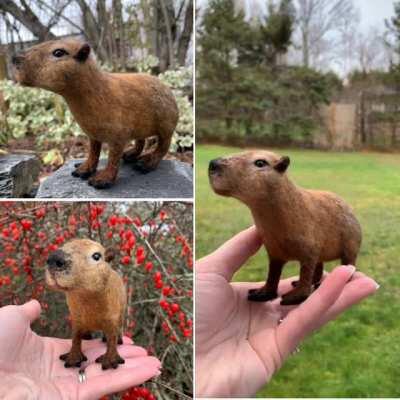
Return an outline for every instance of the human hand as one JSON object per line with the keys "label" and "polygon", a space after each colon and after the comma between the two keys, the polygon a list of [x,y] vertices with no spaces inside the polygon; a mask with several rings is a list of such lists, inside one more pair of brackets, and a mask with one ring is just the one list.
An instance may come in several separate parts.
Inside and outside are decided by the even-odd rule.
{"label": "human hand", "polygon": [[[235,236],[214,252],[196,263],[196,288],[195,293],[196,315],[196,396],[201,397],[248,397],[253,395],[267,382],[302,341],[314,331],[337,317],[349,308],[375,292],[379,287],[374,280],[355,270],[353,266],[339,266],[325,276],[319,288],[304,302],[297,306],[282,306],[279,299],[264,303],[249,302],[247,298],[248,290],[255,287],[255,283],[230,283],[234,273],[261,247],[261,241],[255,228],[251,227]],[[278,292],[280,296],[292,289],[291,283],[295,278],[281,280]]]}
{"label": "human hand", "polygon": [[106,346],[99,340],[82,341],[82,349],[89,360],[81,365],[85,370],[87,382],[79,383],[78,378],[78,368],[66,369],[63,362],[59,360],[59,355],[69,351],[71,347],[71,340],[37,336],[30,328],[30,324],[39,317],[41,310],[40,305],[35,299],[20,306],[5,306],[0,309],[0,399],[43,400],[97,400],[107,394],[118,392],[143,383],[153,377],[159,375],[160,361],[153,357],[148,356],[146,350],[140,347],[132,345],[132,341],[128,337],[123,338],[123,345],[118,347],[118,352],[125,360],[125,364],[121,365],[115,370],[102,371],[101,366],[93,361],[106,351]]}

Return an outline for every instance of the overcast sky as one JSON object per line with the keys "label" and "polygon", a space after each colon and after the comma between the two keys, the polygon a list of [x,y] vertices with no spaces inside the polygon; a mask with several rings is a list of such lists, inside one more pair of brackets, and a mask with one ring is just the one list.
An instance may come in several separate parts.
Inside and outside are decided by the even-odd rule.
{"label": "overcast sky", "polygon": [[389,18],[394,15],[394,8],[393,4],[396,2],[393,0],[353,0],[355,6],[360,10],[361,16],[360,24],[363,31],[368,31],[369,27],[374,26],[384,26],[384,20]]}

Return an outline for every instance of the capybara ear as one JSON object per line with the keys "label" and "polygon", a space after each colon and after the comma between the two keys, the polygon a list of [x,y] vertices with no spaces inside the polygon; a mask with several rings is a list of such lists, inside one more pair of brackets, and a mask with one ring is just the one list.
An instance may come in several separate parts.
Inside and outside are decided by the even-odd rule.
{"label": "capybara ear", "polygon": [[115,252],[113,248],[110,247],[106,249],[105,254],[105,261],[108,262],[112,261],[115,257]]}
{"label": "capybara ear", "polygon": [[82,62],[86,61],[89,56],[91,49],[90,45],[88,43],[84,43],[81,47],[77,53],[74,58],[79,61]]}
{"label": "capybara ear", "polygon": [[275,164],[274,169],[276,170],[280,173],[282,173],[286,171],[290,163],[290,158],[286,156],[284,156]]}

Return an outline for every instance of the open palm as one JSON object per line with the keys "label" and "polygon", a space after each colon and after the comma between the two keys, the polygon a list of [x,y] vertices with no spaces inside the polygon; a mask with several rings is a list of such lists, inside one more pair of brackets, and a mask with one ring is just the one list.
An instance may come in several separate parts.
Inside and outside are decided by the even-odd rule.
{"label": "open palm", "polygon": [[118,347],[119,354],[125,359],[125,363],[114,370],[103,371],[100,365],[93,361],[107,350],[105,346],[100,340],[83,341],[82,350],[89,360],[81,365],[85,370],[87,381],[81,384],[78,381],[78,368],[66,369],[59,359],[59,355],[68,352],[71,347],[71,340],[37,336],[31,329],[30,324],[38,318],[41,310],[38,302],[34,300],[20,306],[6,306],[0,309],[0,398],[51,400],[96,400],[107,394],[121,391],[133,386],[138,385],[155,376],[159,375],[160,362],[156,358],[148,356],[145,349],[133,345],[129,338],[124,338],[124,344]]}
{"label": "open palm", "polygon": [[[280,306],[280,299],[264,303],[254,303],[247,300],[248,289],[258,286],[253,283],[231,283],[232,276],[261,245],[260,239],[254,227],[240,233],[213,253],[197,262],[196,269],[196,393],[198,397],[247,397],[255,394],[272,376],[303,339],[350,307],[376,291],[378,287],[375,281],[358,272],[351,266],[341,266],[325,276],[321,286],[300,306]],[[293,278],[281,281],[279,288],[279,295],[291,291]]]}

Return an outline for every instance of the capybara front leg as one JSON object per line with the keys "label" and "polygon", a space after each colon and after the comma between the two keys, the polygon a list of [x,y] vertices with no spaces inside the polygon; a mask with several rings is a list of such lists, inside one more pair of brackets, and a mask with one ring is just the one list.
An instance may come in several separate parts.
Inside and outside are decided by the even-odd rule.
{"label": "capybara front leg", "polygon": [[110,144],[109,156],[107,165],[105,169],[97,172],[96,174],[89,179],[89,185],[91,185],[97,189],[103,189],[111,187],[114,183],[116,179],[118,172],[120,162],[123,152],[123,146],[120,145]]}
{"label": "capybara front leg", "polygon": [[250,289],[248,293],[248,300],[250,301],[263,302],[267,301],[272,300],[278,297],[278,287],[284,262],[277,260],[270,260],[269,267],[268,276],[265,285],[260,288],[256,289]]}
{"label": "capybara front leg", "polygon": [[162,159],[167,153],[169,149],[171,141],[171,137],[166,137],[158,136],[158,141],[156,149],[153,151],[143,154],[133,166],[134,169],[142,173],[147,173],[152,171],[156,169]]}
{"label": "capybara front leg", "polygon": [[87,160],[84,162],[76,165],[76,169],[72,172],[72,176],[79,177],[83,179],[87,179],[93,174],[94,174],[97,168],[99,160],[102,145],[100,141],[90,140],[89,154]]}
{"label": "capybara front leg", "polygon": [[86,357],[83,353],[81,349],[81,345],[83,332],[79,329],[73,329],[73,333],[72,346],[70,352],[60,355],[60,359],[64,361],[64,365],[66,368],[75,367],[80,367],[82,362],[87,361]]}
{"label": "capybara front leg", "polygon": [[145,139],[136,139],[135,142],[134,146],[130,148],[123,153],[123,158],[124,162],[129,163],[135,163],[142,152],[145,146]]}
{"label": "capybara front leg", "polygon": [[112,368],[116,369],[119,364],[123,364],[125,362],[123,358],[118,354],[117,347],[118,333],[118,329],[111,328],[105,332],[107,347],[106,353],[96,359],[95,361],[102,364],[102,369],[104,370]]}
{"label": "capybara front leg", "polygon": [[315,264],[301,264],[300,275],[299,281],[295,288],[286,294],[282,296],[281,305],[294,305],[302,303],[309,296],[311,292],[314,273],[316,266]]}

